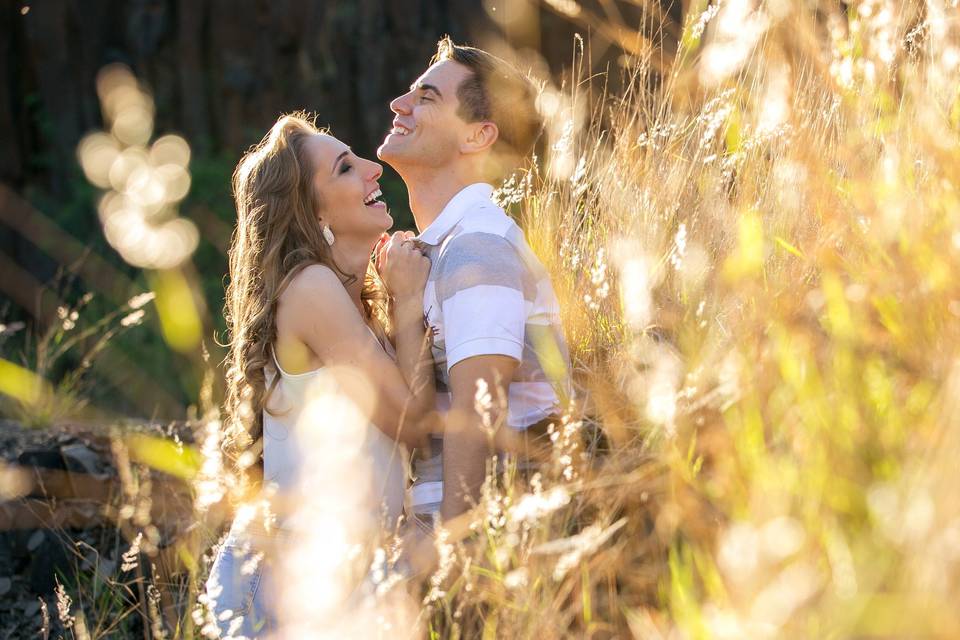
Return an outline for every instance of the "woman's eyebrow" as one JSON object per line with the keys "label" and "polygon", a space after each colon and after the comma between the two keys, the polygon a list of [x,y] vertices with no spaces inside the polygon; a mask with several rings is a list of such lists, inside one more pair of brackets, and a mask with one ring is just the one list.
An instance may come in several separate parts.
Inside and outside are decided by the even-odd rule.
{"label": "woman's eyebrow", "polygon": [[350,152],[349,149],[339,154],[336,159],[333,166],[332,173],[335,173],[337,167],[340,163]]}

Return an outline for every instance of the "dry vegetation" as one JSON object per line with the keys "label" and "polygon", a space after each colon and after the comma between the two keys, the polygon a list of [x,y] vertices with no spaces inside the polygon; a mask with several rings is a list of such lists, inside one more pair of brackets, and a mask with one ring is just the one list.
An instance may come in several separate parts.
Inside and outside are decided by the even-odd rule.
{"label": "dry vegetation", "polygon": [[[960,289],[953,277],[960,269],[960,30],[956,0],[818,3],[729,1],[690,9],[676,56],[663,68],[657,48],[636,50],[626,60],[624,90],[607,93],[595,77],[545,89],[540,103],[550,119],[549,140],[540,170],[501,189],[500,197],[519,211],[531,244],[551,270],[562,300],[580,401],[556,436],[554,461],[528,484],[489,481],[470,536],[453,544],[439,539],[441,566],[415,601],[422,632],[432,637],[844,638],[867,637],[957,637],[960,633],[960,510],[957,497],[960,412]],[[207,398],[199,425],[202,458],[181,468],[183,446],[144,456],[195,482],[198,521],[223,494],[215,404]],[[183,544],[185,598],[157,634],[191,638],[202,633],[205,616],[194,595],[205,570],[202,552],[210,539],[195,535]],[[181,280],[161,274],[156,307],[170,314],[169,297]],[[156,605],[142,610],[145,628],[159,615]],[[297,584],[308,595],[317,585]]]}
{"label": "dry vegetation", "polygon": [[555,565],[516,565],[530,574],[516,601],[539,606],[538,614],[492,604],[502,628],[519,627],[521,633],[633,633],[639,637],[949,637],[960,631],[951,613],[957,601],[957,510],[948,488],[955,483],[957,363],[957,180],[960,113],[956,7],[941,3],[860,2],[813,12],[775,1],[750,14],[747,3],[731,2],[688,18],[681,51],[666,77],[650,78],[650,58],[638,57],[626,95],[562,98],[548,173],[525,202],[528,235],[549,259],[561,287],[588,417],[601,425],[610,450],[583,470],[569,489],[573,500],[536,528],[540,543],[594,526],[595,533],[623,524],[599,549],[588,545],[577,566],[558,581]]}

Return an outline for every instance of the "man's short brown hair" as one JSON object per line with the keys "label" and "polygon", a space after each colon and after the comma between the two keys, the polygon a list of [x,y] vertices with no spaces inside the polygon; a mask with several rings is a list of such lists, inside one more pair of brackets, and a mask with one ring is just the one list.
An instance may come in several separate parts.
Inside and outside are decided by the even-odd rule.
{"label": "man's short brown hair", "polygon": [[473,74],[462,81],[456,90],[459,102],[458,115],[467,122],[490,121],[498,127],[499,135],[493,149],[494,153],[507,163],[514,165],[531,155],[543,127],[543,121],[536,108],[536,90],[532,82],[509,63],[485,51],[473,47],[455,44],[448,35],[438,42],[438,49],[431,63],[452,60],[468,68]]}

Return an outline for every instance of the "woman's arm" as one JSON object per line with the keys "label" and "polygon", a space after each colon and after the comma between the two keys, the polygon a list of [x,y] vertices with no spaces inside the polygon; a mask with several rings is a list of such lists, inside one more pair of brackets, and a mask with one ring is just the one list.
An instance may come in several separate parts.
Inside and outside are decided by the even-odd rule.
{"label": "woman's arm", "polygon": [[393,315],[397,364],[411,392],[411,401],[408,409],[406,422],[417,427],[418,433],[425,434],[436,430],[435,423],[438,419],[434,375],[434,365],[429,337],[423,321],[422,294],[417,297],[404,297],[395,300]]}
{"label": "woman's arm", "polygon": [[437,420],[433,361],[428,333],[424,324],[423,305],[423,293],[429,271],[430,262],[409,241],[412,236],[410,232],[396,232],[376,251],[376,267],[394,300],[393,311],[394,335],[398,366],[412,394],[412,401],[407,413],[408,422],[417,426],[418,433],[425,434],[437,429]]}
{"label": "woman's arm", "polygon": [[411,446],[417,446],[422,439],[420,417],[411,413],[410,407],[414,406],[414,395],[397,365],[384,351],[367,326],[336,274],[328,268],[320,264],[307,267],[297,274],[282,295],[278,305],[277,322],[278,334],[284,332],[302,342],[336,377],[341,389],[384,434]]}

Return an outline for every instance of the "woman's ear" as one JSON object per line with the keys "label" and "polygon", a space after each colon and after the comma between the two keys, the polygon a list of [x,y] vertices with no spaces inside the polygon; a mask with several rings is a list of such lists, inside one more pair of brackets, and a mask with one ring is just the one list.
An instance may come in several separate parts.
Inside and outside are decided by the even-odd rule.
{"label": "woman's ear", "polygon": [[461,152],[465,154],[473,153],[477,153],[491,148],[498,138],[499,132],[496,124],[488,121],[471,124],[467,137],[461,144]]}

